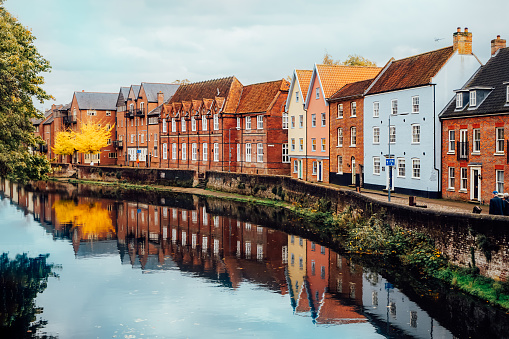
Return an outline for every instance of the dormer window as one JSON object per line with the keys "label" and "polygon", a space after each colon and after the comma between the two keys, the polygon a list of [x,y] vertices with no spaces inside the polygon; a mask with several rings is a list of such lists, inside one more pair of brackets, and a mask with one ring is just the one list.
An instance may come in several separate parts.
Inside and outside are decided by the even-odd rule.
{"label": "dormer window", "polygon": [[474,90],[472,91],[470,91],[470,100],[469,104],[471,107],[475,107],[476,105],[476,91]]}
{"label": "dormer window", "polygon": [[463,94],[460,92],[456,94],[456,108],[462,108],[463,106]]}

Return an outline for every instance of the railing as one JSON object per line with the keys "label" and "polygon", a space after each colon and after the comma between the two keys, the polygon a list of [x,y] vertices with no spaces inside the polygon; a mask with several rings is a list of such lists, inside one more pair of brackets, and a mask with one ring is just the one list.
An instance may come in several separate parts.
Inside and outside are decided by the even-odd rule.
{"label": "railing", "polygon": [[468,152],[469,150],[468,141],[460,142],[459,140],[457,143],[457,160],[468,160]]}
{"label": "railing", "polygon": [[126,113],[126,117],[131,118],[135,117],[134,116],[134,112],[133,111],[129,111]]}
{"label": "railing", "polygon": [[77,118],[74,116],[64,116],[63,119],[63,123],[66,124],[70,124],[75,123],[77,122]]}
{"label": "railing", "polygon": [[113,141],[114,148],[115,147],[121,149],[123,148],[123,140],[115,140],[117,141]]}
{"label": "railing", "polygon": [[142,117],[140,116],[144,116],[145,110],[146,109],[139,109],[135,110],[135,116]]}

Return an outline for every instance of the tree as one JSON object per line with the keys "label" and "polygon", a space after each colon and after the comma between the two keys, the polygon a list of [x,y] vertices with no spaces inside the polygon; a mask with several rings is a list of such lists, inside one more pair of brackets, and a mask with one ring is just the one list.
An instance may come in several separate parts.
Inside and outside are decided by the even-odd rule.
{"label": "tree", "polygon": [[191,83],[189,79],[182,79],[180,80],[178,79],[173,82],[175,84],[186,85]]}
{"label": "tree", "polygon": [[375,66],[376,68],[376,63],[369,60],[361,56],[357,55],[348,55],[348,57],[345,61],[341,62],[340,60],[334,60],[330,54],[326,51],[325,52],[322,63],[326,65],[337,65],[360,66]]}
{"label": "tree", "polygon": [[73,134],[73,132],[69,130],[65,130],[67,131],[62,131],[57,133],[55,137],[55,145],[52,149],[55,154],[62,155],[71,155],[74,153],[75,149],[75,144]]}
{"label": "tree", "polygon": [[4,1],[0,0],[0,132],[0,177],[7,177],[12,180],[23,182],[42,179],[50,170],[49,162],[44,156],[30,153],[29,147],[34,147],[38,144],[43,143],[42,139],[34,137],[34,129],[31,119],[43,117],[42,113],[36,109],[32,99],[38,100],[40,103],[53,98],[40,87],[44,82],[44,78],[39,74],[50,70],[49,62],[40,55],[33,43],[35,38],[30,31],[19,23],[3,6]]}

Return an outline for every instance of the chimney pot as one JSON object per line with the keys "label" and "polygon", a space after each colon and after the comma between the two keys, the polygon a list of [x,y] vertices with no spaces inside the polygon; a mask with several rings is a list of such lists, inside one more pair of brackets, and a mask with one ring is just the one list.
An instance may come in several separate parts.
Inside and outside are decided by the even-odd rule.
{"label": "chimney pot", "polygon": [[497,39],[500,39],[500,35],[497,35]]}
{"label": "chimney pot", "polygon": [[457,27],[457,32],[461,32],[461,28],[459,27]]}
{"label": "chimney pot", "polygon": [[468,31],[468,27],[465,27],[465,28],[464,32],[467,33]]}
{"label": "chimney pot", "polygon": [[494,56],[499,49],[507,47],[506,46],[506,40],[500,38],[500,35],[497,35],[497,38],[492,40],[491,41],[491,56]]}
{"label": "chimney pot", "polygon": [[472,54],[472,33],[468,32],[468,28],[466,26],[464,32],[461,32],[461,28],[459,27],[458,26],[457,32],[453,33],[453,50],[458,52],[458,54],[467,55]]}

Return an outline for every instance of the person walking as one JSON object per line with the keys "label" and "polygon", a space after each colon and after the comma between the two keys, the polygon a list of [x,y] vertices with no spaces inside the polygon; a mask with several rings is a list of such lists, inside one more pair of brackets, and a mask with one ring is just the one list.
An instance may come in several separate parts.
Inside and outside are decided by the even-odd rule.
{"label": "person walking", "polygon": [[505,193],[503,194],[504,210],[504,215],[509,216],[509,193]]}
{"label": "person walking", "polygon": [[504,215],[504,210],[505,210],[504,206],[505,204],[503,200],[498,196],[498,192],[497,191],[493,191],[493,198],[490,199],[489,210],[489,214],[494,215]]}

